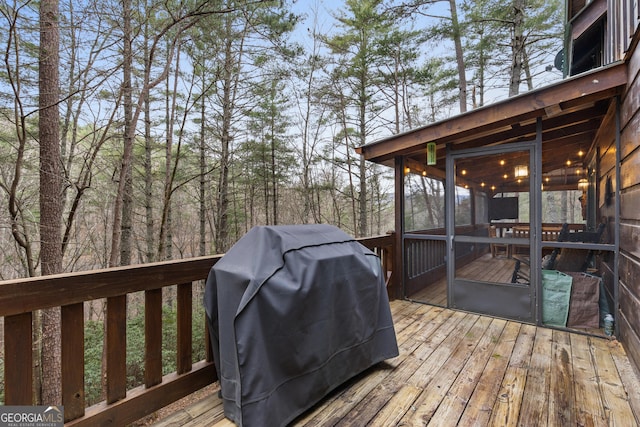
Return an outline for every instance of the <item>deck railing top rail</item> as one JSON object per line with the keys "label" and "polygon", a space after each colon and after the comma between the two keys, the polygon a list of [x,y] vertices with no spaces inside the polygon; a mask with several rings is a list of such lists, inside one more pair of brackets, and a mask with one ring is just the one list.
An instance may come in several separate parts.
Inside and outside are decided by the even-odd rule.
{"label": "deck railing top rail", "polygon": [[127,294],[136,292],[162,288],[163,287],[205,279],[210,269],[223,255],[212,255],[203,257],[111,268],[38,277],[0,281],[0,316],[8,316],[27,312]]}

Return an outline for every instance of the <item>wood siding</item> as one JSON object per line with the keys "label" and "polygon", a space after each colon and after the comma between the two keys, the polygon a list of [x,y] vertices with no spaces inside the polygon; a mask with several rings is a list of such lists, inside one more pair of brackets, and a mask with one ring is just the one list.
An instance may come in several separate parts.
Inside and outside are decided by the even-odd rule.
{"label": "wood siding", "polygon": [[[619,284],[619,306],[616,315],[619,331],[619,339],[624,345],[631,360],[640,372],[640,211],[640,146],[638,138],[640,130],[640,100],[638,95],[640,91],[640,50],[636,48],[629,54],[628,69],[628,83],[627,90],[622,100],[621,118],[620,179],[619,183],[621,204],[620,209],[620,221]],[[633,11],[633,18],[637,23],[637,11]]]}
{"label": "wood siding", "polygon": [[612,62],[622,59],[631,45],[634,33],[638,25],[639,21],[637,6],[638,0],[608,0],[608,27],[610,30],[608,50],[611,56],[609,59]]}

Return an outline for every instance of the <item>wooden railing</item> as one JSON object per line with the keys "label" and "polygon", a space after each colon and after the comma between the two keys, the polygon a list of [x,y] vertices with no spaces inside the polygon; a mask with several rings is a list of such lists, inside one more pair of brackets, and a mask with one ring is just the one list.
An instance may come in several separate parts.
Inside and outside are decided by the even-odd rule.
{"label": "wooden railing", "polygon": [[394,244],[394,234],[390,233],[385,235],[359,239],[360,243],[374,252],[380,257],[384,276],[386,281],[388,296],[392,299],[401,294],[401,280],[400,276],[402,268],[394,268],[395,257]]}
{"label": "wooden railing", "polygon": [[[5,405],[33,405],[33,326],[36,310],[59,307],[61,311],[62,395],[66,424],[72,426],[125,425],[145,416],[216,381],[216,373],[206,332],[207,357],[203,360],[192,363],[192,322],[206,322],[204,318],[192,319],[192,291],[194,283],[206,279],[211,268],[222,256],[217,255],[190,259],[49,276],[0,282],[0,316],[4,318],[4,367]],[[84,331],[85,327],[84,302],[106,298],[105,372],[106,400],[85,409],[84,366]],[[127,295],[144,291],[145,329],[145,385],[127,391],[126,372],[126,347],[123,342],[126,335]],[[162,289],[177,284],[177,371],[163,376],[162,356]],[[387,279],[393,277],[393,235],[361,239],[360,242],[380,255]]]}
{"label": "wooden railing", "polygon": [[[429,239],[423,235],[440,236],[445,235],[445,228],[427,230],[413,231],[404,237],[404,247],[405,293],[409,297],[445,277],[446,273],[447,253],[445,240]],[[489,251],[489,244],[463,243],[457,243],[455,249],[457,269]],[[499,237],[528,237],[529,223],[513,223],[502,222],[491,224],[497,228]],[[476,224],[456,227],[455,235],[462,235],[482,237],[488,237],[490,224]],[[541,230],[542,241],[556,241],[563,224],[543,223]],[[568,224],[569,232],[584,231],[584,224]]]}
{"label": "wooden railing", "polygon": [[[439,240],[420,238],[420,235],[426,235],[445,236],[445,228],[436,229],[413,232],[404,238],[405,262],[405,295],[410,296],[446,276],[447,249],[445,240]],[[481,255],[488,249],[488,245],[477,245],[466,243],[457,243],[456,248],[456,265],[462,266]],[[456,228],[456,234],[487,237],[488,233],[488,224],[460,226]]]}

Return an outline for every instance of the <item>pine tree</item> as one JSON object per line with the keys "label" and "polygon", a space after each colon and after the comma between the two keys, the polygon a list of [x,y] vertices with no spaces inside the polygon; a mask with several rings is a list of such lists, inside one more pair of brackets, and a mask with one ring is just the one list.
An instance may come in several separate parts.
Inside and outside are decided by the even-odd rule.
{"label": "pine tree", "polygon": [[382,0],[346,0],[345,9],[336,16],[341,32],[327,39],[326,43],[337,59],[333,74],[333,79],[336,86],[332,102],[334,111],[337,115],[340,131],[339,135],[344,141],[345,150],[344,154],[350,181],[350,191],[354,206],[354,215],[357,219],[356,236],[366,236],[369,230],[367,218],[367,166],[363,157],[357,158],[352,151],[356,147],[364,145],[368,139],[376,130],[377,123],[376,119],[381,110],[379,91],[380,84],[379,69],[384,58],[381,54],[381,40],[389,31],[390,25],[385,14],[381,13]]}
{"label": "pine tree", "polygon": [[[61,156],[60,152],[59,97],[59,29],[58,25],[59,7],[57,0],[43,0],[40,4],[40,28],[41,32],[39,66],[39,108],[40,176],[40,233],[41,243],[40,254],[43,276],[62,272],[62,176],[60,168]],[[41,352],[43,373],[41,403],[49,405],[62,404],[61,375],[61,349],[59,339],[61,329],[60,308],[51,308],[42,311],[42,348]]]}

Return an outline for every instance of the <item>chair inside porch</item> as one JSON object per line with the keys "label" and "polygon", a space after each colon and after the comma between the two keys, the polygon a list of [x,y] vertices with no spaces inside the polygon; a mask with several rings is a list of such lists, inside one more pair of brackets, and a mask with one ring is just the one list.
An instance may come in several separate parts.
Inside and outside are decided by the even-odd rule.
{"label": "chair inside porch", "polygon": [[[375,426],[406,425],[501,425],[618,425],[631,426],[640,425],[640,382],[618,341],[551,329],[396,299],[391,305],[401,356],[379,364],[350,380],[297,419],[292,426],[366,425]],[[194,404],[157,421],[154,426],[232,426],[231,422],[224,418],[221,400],[213,393]]]}

